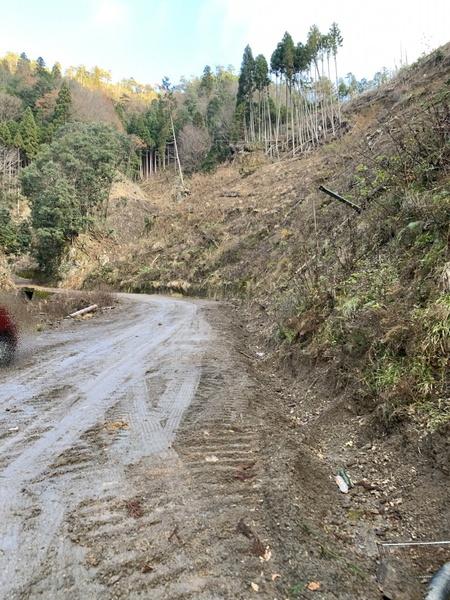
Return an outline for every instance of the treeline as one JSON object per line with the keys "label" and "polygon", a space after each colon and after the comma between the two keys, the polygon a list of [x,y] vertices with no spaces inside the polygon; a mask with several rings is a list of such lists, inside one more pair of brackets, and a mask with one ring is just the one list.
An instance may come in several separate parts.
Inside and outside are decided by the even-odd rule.
{"label": "treeline", "polygon": [[333,23],[326,34],[320,32],[315,24],[310,29],[305,42],[295,42],[287,31],[271,55],[270,66],[263,54],[254,58],[250,45],[245,48],[239,80],[236,115],[238,131],[238,136],[246,141],[263,143],[266,151],[273,155],[279,155],[280,151],[290,150],[294,155],[318,143],[329,135],[334,134],[341,121],[338,89],[339,87],[337,58],[338,50],[342,45],[343,38],[337,24]]}
{"label": "treeline", "polygon": [[[44,60],[40,57],[33,65],[26,55],[22,54],[13,68],[6,58],[0,62],[0,144],[19,149],[22,156],[22,161],[25,165],[36,156],[40,145],[51,140],[54,131],[69,118],[70,102],[70,93],[66,85],[63,85],[59,65],[55,64],[51,70],[46,68]],[[55,101],[51,112],[47,114],[43,109],[44,105],[44,99],[52,92],[55,96]]]}
{"label": "treeline", "polygon": [[82,66],[75,68],[68,68],[64,77],[58,62],[49,69],[42,58],[31,60],[23,53],[19,56],[9,53],[0,60],[0,144],[20,149],[23,164],[27,163],[35,156],[40,145],[51,142],[54,134],[60,126],[70,121],[95,122],[107,123],[120,131],[125,128],[121,120],[119,106],[129,106],[132,111],[138,106],[140,110],[158,95],[153,88],[139,84],[133,79],[123,81],[118,84],[111,84],[109,72],[96,67],[90,70]]}
{"label": "treeline", "polygon": [[174,132],[178,143],[181,161],[184,169],[189,173],[198,169],[209,170],[229,155],[229,146],[233,127],[237,85],[237,78],[230,68],[217,67],[214,72],[210,66],[206,66],[201,77],[183,81],[173,87],[166,77],[160,86],[158,98],[152,101],[146,110],[130,110],[130,107],[119,105],[118,108],[128,133],[137,136],[147,149],[157,151],[161,163],[163,159],[166,145],[174,143]]}
{"label": "treeline", "polygon": [[[68,243],[94,224],[106,218],[110,188],[118,169],[132,177],[139,167],[134,139],[126,134],[112,102],[113,115],[96,110],[104,105],[97,98],[104,98],[104,92],[93,96],[93,89],[82,88],[79,83],[62,75],[58,63],[48,70],[42,57],[33,62],[24,53],[15,60],[11,54],[0,61],[0,218],[0,243],[6,253],[16,253],[30,247],[43,272],[55,273]],[[30,204],[31,214],[30,219],[21,219],[18,211],[12,211],[18,199],[19,183]]]}
{"label": "treeline", "polygon": [[[169,158],[180,174],[211,169],[224,160],[241,144],[250,144],[276,158],[287,152],[295,154],[306,150],[335,133],[340,125],[340,103],[372,85],[380,85],[388,75],[385,71],[377,74],[372,82],[358,81],[349,73],[343,80],[338,77],[338,52],[343,40],[337,24],[333,24],[327,34],[322,34],[316,26],[311,27],[305,42],[295,42],[287,32],[273,52],[269,64],[263,54],[254,57],[249,46],[245,49],[240,74],[236,75],[231,67],[205,67],[202,75],[172,85],[166,77],[156,89],[129,79],[113,84],[109,72],[99,68],[71,67],[63,74],[58,63],[49,68],[43,59],[31,60],[25,55],[8,54],[0,60],[0,242],[6,252],[17,253],[29,246],[43,271],[55,273],[68,242],[107,217],[109,192],[116,172],[120,170],[130,177],[139,177],[143,160],[150,152],[162,169]],[[20,220],[18,197],[20,185],[31,206],[31,219]]]}

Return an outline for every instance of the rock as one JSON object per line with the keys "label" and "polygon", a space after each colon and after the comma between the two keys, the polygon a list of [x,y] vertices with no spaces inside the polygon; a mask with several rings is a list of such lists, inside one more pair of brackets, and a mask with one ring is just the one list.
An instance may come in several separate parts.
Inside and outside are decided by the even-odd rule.
{"label": "rock", "polygon": [[355,540],[355,544],[359,553],[364,555],[370,558],[374,558],[378,556],[378,547],[376,537],[374,532],[372,528],[364,524],[359,526],[356,535]]}
{"label": "rock", "polygon": [[380,563],[377,572],[377,580],[379,588],[383,595],[388,600],[421,600],[422,595],[416,580],[407,572],[405,563],[391,558],[385,558]]}

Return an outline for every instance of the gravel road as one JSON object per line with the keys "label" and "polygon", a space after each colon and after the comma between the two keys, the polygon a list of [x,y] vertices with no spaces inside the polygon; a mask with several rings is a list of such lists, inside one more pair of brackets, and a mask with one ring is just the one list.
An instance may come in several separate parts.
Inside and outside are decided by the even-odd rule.
{"label": "gravel road", "polygon": [[251,579],[261,574],[261,548],[251,551],[256,539],[235,528],[241,518],[257,518],[261,500],[257,458],[259,438],[257,423],[248,418],[254,383],[236,356],[232,343],[216,323],[221,305],[161,297],[123,295],[121,307],[87,321],[71,322],[24,342],[13,367],[0,371],[0,598],[147,598],[158,599],[195,598],[248,598],[252,592]]}

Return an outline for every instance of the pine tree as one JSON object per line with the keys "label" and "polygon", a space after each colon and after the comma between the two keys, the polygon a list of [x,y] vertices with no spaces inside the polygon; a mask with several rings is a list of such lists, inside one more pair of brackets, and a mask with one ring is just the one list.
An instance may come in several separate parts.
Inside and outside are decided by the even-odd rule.
{"label": "pine tree", "polygon": [[317,59],[321,47],[322,35],[317,25],[312,25],[309,30],[307,40],[307,44],[311,57],[316,69],[317,76],[320,77]]}
{"label": "pine tree", "polygon": [[42,57],[38,57],[36,61],[36,71],[39,72],[45,70],[45,61]]}
{"label": "pine tree", "polygon": [[336,86],[338,86],[337,56],[338,48],[342,46],[343,42],[343,38],[340,30],[336,22],[333,22],[330,28],[329,33],[330,43],[335,65],[335,74]]}
{"label": "pine tree", "polygon": [[46,67],[45,61],[42,57],[38,57],[36,61],[36,70],[35,68],[36,82],[33,88],[33,92],[30,100],[34,98],[34,102],[31,104],[35,105],[36,100],[44,95],[50,91],[53,87],[53,80],[51,74]]}
{"label": "pine tree", "polygon": [[266,58],[261,54],[256,57],[255,62],[255,86],[258,91],[263,91],[270,84],[270,80],[268,76],[268,64]]}
{"label": "pine tree", "polygon": [[209,98],[214,88],[214,77],[210,66],[206,65],[203,72],[203,75],[200,82],[200,93],[204,94],[205,96]]}
{"label": "pine tree", "polygon": [[251,49],[248,44],[244,51],[238,83],[238,88],[236,102],[238,108],[241,104],[246,108],[243,112],[244,124],[243,126],[245,139],[254,141],[255,137],[255,129],[253,105],[253,94],[255,90],[255,63]]}
{"label": "pine tree", "polygon": [[71,114],[72,102],[70,89],[65,81],[64,81],[59,91],[56,101],[53,119],[55,126],[60,126],[68,122]]}
{"label": "pine tree", "polygon": [[286,31],[282,40],[282,72],[286,79],[286,83],[289,85],[292,81],[294,70],[295,57],[296,53],[295,46],[291,35]]}
{"label": "pine tree", "polygon": [[237,100],[237,104],[247,101],[248,102],[251,100],[254,89],[255,71],[255,63],[251,48],[248,44],[244,51],[238,85]]}
{"label": "pine tree", "polygon": [[12,143],[12,138],[8,126],[6,122],[1,122],[0,125],[0,143],[6,146],[10,146]]}
{"label": "pine tree", "polygon": [[24,150],[26,157],[30,160],[36,156],[39,146],[39,135],[38,128],[35,121],[32,110],[29,106],[25,111],[20,123],[19,132],[23,141],[22,148]]}
{"label": "pine tree", "polygon": [[60,62],[59,64],[57,61],[53,66],[52,69],[51,74],[54,81],[56,82],[60,80],[62,75]]}
{"label": "pine tree", "polygon": [[13,141],[13,146],[22,150],[24,149],[24,144],[22,136],[20,132],[21,131],[17,131]]}

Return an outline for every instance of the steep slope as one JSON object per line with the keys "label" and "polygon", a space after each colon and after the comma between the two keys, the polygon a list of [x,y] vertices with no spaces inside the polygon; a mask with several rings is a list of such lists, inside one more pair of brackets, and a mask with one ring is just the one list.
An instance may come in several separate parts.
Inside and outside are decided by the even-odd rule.
{"label": "steep slope", "polygon": [[[190,182],[190,194],[179,201],[179,192],[168,180],[153,180],[146,185],[147,202],[136,190],[116,192],[111,202],[109,239],[101,241],[97,265],[87,260],[86,286],[104,280],[121,289],[137,291],[179,291],[184,293],[250,300],[269,342],[284,340],[284,348],[294,365],[302,357],[327,360],[341,385],[352,382],[369,403],[383,399],[379,418],[386,429],[412,412],[432,426],[448,421],[447,407],[441,407],[436,415],[436,401],[446,397],[444,377],[448,312],[448,145],[450,57],[448,45],[401,73],[396,80],[377,91],[366,93],[344,109],[342,135],[313,153],[271,164],[256,155],[237,156],[234,166],[221,168],[214,176],[195,175]],[[363,207],[362,215],[317,190],[321,183]],[[413,401],[419,392],[424,401],[419,411]],[[83,239],[81,243],[95,248],[96,241]]]}

